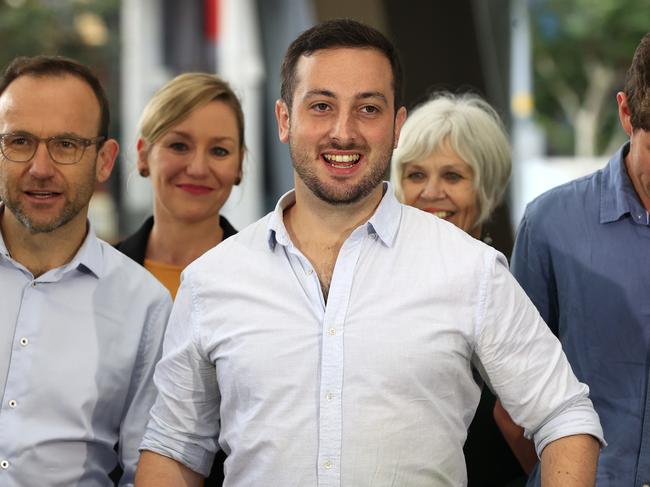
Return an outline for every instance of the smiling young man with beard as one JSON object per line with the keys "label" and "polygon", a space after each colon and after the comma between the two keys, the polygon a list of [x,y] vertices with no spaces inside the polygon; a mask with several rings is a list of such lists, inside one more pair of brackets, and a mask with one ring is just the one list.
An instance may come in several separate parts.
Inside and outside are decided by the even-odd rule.
{"label": "smiling young man with beard", "polygon": [[0,282],[1,309],[0,324],[0,485],[8,487],[58,485],[113,486],[112,472],[122,471],[119,485],[132,485],[140,442],[155,393],[151,378],[159,353],[171,302],[168,294],[152,276],[104,242],[97,239],[87,221],[88,205],[96,183],[105,181],[111,173],[118,150],[117,142],[107,137],[109,118],[107,98],[98,80],[85,66],[64,58],[40,56],[33,58],[17,58],[6,70],[0,82]]}
{"label": "smiling young man with beard", "polygon": [[402,70],[395,49],[380,32],[351,20],[338,20],[321,23],[300,35],[289,47],[282,68],[282,99],[275,104],[280,139],[289,144],[295,172],[295,189],[281,198],[274,211],[188,266],[172,313],[164,354],[155,375],[159,393],[142,446],[143,452],[137,475],[137,486],[198,485],[208,472],[216,448],[226,450],[225,486],[458,486],[467,484],[462,446],[481,393],[470,364],[478,366],[513,416],[532,433],[545,466],[546,486],[592,486],[602,432],[585,387],[574,378],[558,343],[508,272],[504,257],[450,224],[418,210],[400,205],[383,177],[407,113],[401,105]]}

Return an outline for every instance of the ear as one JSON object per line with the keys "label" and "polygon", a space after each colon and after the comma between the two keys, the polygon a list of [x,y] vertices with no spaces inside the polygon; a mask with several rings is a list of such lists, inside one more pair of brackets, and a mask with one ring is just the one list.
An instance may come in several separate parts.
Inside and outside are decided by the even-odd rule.
{"label": "ear", "polygon": [[243,175],[243,162],[246,155],[246,149],[242,148],[240,148],[239,153],[239,163],[237,175],[235,179],[233,184],[238,187],[241,183]]}
{"label": "ear", "polygon": [[275,108],[275,113],[278,126],[278,132],[279,140],[284,143],[287,143],[289,139],[290,117],[289,108],[284,100],[280,99],[276,101]]}
{"label": "ear", "polygon": [[148,174],[149,170],[147,158],[150,146],[146,141],[139,137],[136,143],[137,157],[137,161],[136,166],[140,174]]}
{"label": "ear", "polygon": [[618,92],[616,96],[618,106],[618,110],[619,118],[621,125],[628,136],[632,136],[633,128],[631,122],[631,114],[630,112],[627,98],[624,92]]}
{"label": "ear", "polygon": [[96,168],[96,178],[98,182],[103,183],[109,178],[114,166],[119,150],[119,143],[114,139],[108,139],[102,146],[98,154]]}
{"label": "ear", "polygon": [[402,127],[407,117],[407,109],[403,106],[398,109],[395,119],[394,138],[394,148],[397,148]]}

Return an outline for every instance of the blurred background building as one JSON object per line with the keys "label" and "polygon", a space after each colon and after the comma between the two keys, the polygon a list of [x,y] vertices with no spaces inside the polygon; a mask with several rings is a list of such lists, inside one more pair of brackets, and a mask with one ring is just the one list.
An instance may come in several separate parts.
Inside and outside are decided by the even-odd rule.
{"label": "blurred background building", "polygon": [[517,223],[526,202],[543,190],[603,165],[606,158],[625,137],[616,119],[615,97],[636,44],[649,27],[650,0],[399,0],[124,0],[0,0],[0,65],[4,66],[15,56],[54,53],[73,57],[93,67],[106,85],[112,104],[112,133],[119,138],[122,150],[118,167],[108,184],[100,188],[93,201],[91,218],[101,236],[113,241],[135,229],[151,211],[151,184],[135,172],[135,146],[138,118],[149,97],[167,80],[184,71],[215,71],[231,83],[244,102],[249,153],[245,162],[244,182],[233,194],[223,212],[239,229],[271,210],[277,198],[294,184],[287,147],[278,142],[272,106],[279,95],[279,67],[284,50],[297,34],[317,22],[329,18],[350,17],[373,25],[393,40],[402,55],[406,76],[405,104],[410,109],[436,89],[472,90],[484,96],[502,115],[512,135],[515,171],[511,185],[510,209],[503,208],[497,215],[495,237],[508,239],[511,225]]}

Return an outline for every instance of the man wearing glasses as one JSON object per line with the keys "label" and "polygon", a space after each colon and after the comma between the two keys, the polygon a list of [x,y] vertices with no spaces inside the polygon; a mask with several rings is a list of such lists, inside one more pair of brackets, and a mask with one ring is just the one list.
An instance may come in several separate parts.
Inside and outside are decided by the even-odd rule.
{"label": "man wearing glasses", "polygon": [[118,152],[118,143],[108,137],[109,113],[106,96],[97,78],[84,66],[64,58],[42,56],[17,59],[9,65],[0,81],[0,297],[0,486],[70,485],[109,486],[122,470],[119,485],[132,485],[138,449],[154,394],[151,381],[171,303],[168,293],[151,275],[108,245],[97,239],[87,221],[88,205],[96,183],[108,180]]}

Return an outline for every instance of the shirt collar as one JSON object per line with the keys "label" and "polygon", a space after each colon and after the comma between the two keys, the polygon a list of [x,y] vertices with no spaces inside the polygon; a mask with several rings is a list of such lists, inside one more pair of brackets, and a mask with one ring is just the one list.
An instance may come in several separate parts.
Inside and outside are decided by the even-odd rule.
{"label": "shirt collar", "polygon": [[629,150],[629,140],[616,153],[602,171],[601,186],[601,196],[600,223],[607,223],[619,220],[624,215],[630,213],[630,214],[647,213],[641,204],[628,174],[624,160]]}
{"label": "shirt collar", "polygon": [[[390,247],[394,244],[401,216],[401,205],[395,196],[392,185],[388,182],[383,182],[383,188],[384,194],[375,212],[366,224],[369,233],[377,234],[378,238],[387,246]],[[269,247],[273,250],[277,244],[285,246],[290,245],[290,239],[283,220],[283,213],[285,209],[295,203],[295,190],[290,190],[280,198],[274,210],[271,214],[268,224],[268,241]]]}
{"label": "shirt collar", "polygon": [[[1,229],[0,228],[0,257],[7,258],[9,258],[9,253],[6,247],[2,233]],[[4,205],[1,201],[0,204],[0,219],[2,215],[2,214],[5,210]]]}
{"label": "shirt collar", "polygon": [[292,189],[283,195],[279,200],[274,210],[271,214],[268,226],[268,241],[269,247],[273,250],[278,243],[283,246],[288,246],[290,243],[290,239],[283,220],[283,216],[284,210],[295,203],[295,190]]}
{"label": "shirt collar", "polygon": [[104,271],[103,251],[101,247],[101,244],[89,222],[88,224],[88,231],[85,240],[80,248],[69,264],[69,268],[75,268],[81,270],[86,269],[99,278],[103,277]]}
{"label": "shirt collar", "polygon": [[385,245],[389,247],[393,246],[399,226],[401,217],[402,206],[397,199],[392,185],[388,182],[383,182],[383,188],[384,194],[380,203],[375,212],[368,222],[370,232],[374,231]]}
{"label": "shirt collar", "polygon": [[[71,261],[58,269],[59,272],[65,273],[72,269],[77,269],[83,272],[88,271],[100,279],[103,274],[103,258],[101,245],[93,230],[92,226],[88,223],[88,231],[83,243]],[[9,253],[7,248],[1,230],[0,232],[0,256],[10,258]],[[5,211],[4,204],[0,202],[0,215]]]}

